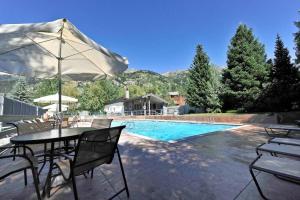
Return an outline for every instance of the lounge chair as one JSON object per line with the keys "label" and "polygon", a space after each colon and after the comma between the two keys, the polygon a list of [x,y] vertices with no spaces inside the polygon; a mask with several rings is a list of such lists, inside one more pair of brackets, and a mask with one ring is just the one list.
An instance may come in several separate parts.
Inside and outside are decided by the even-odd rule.
{"label": "lounge chair", "polygon": [[[36,192],[37,194],[37,198],[40,200],[41,198],[38,183],[39,185],[39,180],[37,172],[38,164],[37,160],[34,156],[33,152],[29,147],[25,146],[22,147],[24,152],[25,153],[19,154],[5,154],[7,153],[9,149],[14,149],[15,147],[13,146],[9,146],[11,147],[0,147],[0,152],[2,152],[2,156],[0,153],[0,160],[5,160],[5,163],[2,163],[0,173],[0,180],[2,180],[11,175],[22,171],[24,172],[24,181],[26,186],[27,184],[27,169],[31,169]],[[29,150],[31,154],[30,156],[26,154],[26,150]]]}
{"label": "lounge chair", "polygon": [[250,173],[259,192],[263,199],[267,199],[267,198],[263,193],[256,178],[254,174],[253,169],[260,171],[262,171],[283,178],[288,181],[296,182],[300,182],[300,161],[290,159],[286,158],[281,158],[273,156],[261,155],[259,155],[250,165],[249,167]]}
{"label": "lounge chair", "polygon": [[55,163],[54,166],[59,169],[60,173],[66,181],[72,181],[73,186],[74,196],[76,200],[78,199],[75,177],[79,175],[83,175],[87,172],[103,164],[111,164],[115,153],[117,153],[118,158],[122,174],[125,187],[112,196],[110,199],[114,198],[125,190],[129,198],[129,192],[122,163],[121,160],[120,153],[118,149],[118,142],[121,132],[126,126],[119,126],[111,128],[101,129],[83,132],[77,143],[74,159],[67,155],[61,154],[59,155],[67,159],[66,160],[62,160]]}
{"label": "lounge chair", "polygon": [[290,145],[274,143],[265,143],[267,144],[262,144],[257,147],[256,150],[257,154],[259,155],[261,151],[265,152],[269,152],[271,155],[275,155],[279,154],[289,156],[296,157],[300,158],[300,146]]}
{"label": "lounge chair", "polygon": [[300,146],[300,139],[288,138],[272,138],[270,139],[269,139],[268,143],[275,143],[282,144],[291,145]]}
{"label": "lounge chair", "polygon": [[279,136],[288,137],[291,132],[296,132],[300,133],[300,128],[299,126],[291,125],[269,125],[265,127],[264,128],[266,132],[270,137]]}

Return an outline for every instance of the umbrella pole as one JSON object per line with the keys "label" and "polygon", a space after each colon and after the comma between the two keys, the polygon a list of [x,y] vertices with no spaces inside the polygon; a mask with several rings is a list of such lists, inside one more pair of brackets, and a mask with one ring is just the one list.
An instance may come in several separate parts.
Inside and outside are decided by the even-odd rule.
{"label": "umbrella pole", "polygon": [[[62,51],[62,43],[63,37],[62,39],[63,34],[64,24],[66,21],[66,19],[63,19],[63,22],[60,34],[60,43],[59,47],[58,58],[57,57],[58,61],[58,92],[59,96],[58,94],[59,109],[60,117],[62,117],[61,112],[62,112],[61,105],[62,86],[61,72],[61,68],[62,56],[61,57]],[[61,125],[62,119],[59,120],[61,120],[59,124],[59,130],[61,130]]]}

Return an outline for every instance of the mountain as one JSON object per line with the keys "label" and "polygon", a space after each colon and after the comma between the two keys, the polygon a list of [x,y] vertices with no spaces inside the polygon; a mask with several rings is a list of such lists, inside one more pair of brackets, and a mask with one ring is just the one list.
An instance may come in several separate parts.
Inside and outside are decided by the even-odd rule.
{"label": "mountain", "polygon": [[[147,93],[153,93],[158,95],[162,97],[168,97],[168,92],[177,91],[181,94],[185,95],[185,85],[187,81],[187,71],[179,71],[169,72],[162,74],[157,73],[153,71],[147,70],[143,70],[129,69],[117,77],[119,82],[123,83],[129,87],[130,93],[130,97],[143,95]],[[19,78],[6,76],[0,74],[0,93],[11,93],[15,84]],[[31,89],[37,82],[41,82],[37,80],[27,80],[28,85]],[[117,85],[123,87],[117,82],[114,83]]]}
{"label": "mountain", "polygon": [[124,83],[129,86],[129,89],[132,88],[140,87],[144,92],[145,93],[153,93],[157,94],[161,96],[167,96],[168,92],[174,91],[178,91],[182,94],[185,94],[185,85],[187,81],[187,71],[182,71],[170,72],[162,74],[148,70],[133,70],[135,71],[128,70],[119,76],[120,80]]}
{"label": "mountain", "polygon": [[163,74],[166,77],[172,82],[176,83],[183,86],[187,83],[188,77],[188,70],[181,70],[179,71],[180,70],[172,72],[167,72]]}

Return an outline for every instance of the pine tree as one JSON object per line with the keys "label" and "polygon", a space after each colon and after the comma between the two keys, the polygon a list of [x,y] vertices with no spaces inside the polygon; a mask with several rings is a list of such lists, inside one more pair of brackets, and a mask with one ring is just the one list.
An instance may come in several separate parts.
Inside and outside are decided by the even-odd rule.
{"label": "pine tree", "polygon": [[191,106],[202,109],[207,112],[220,112],[220,104],[216,89],[216,83],[214,83],[215,79],[213,79],[212,68],[209,62],[209,58],[204,51],[202,46],[198,45],[196,48],[196,54],[193,62],[189,70],[187,90],[187,101]]}
{"label": "pine tree", "polygon": [[299,95],[295,91],[295,87],[299,81],[297,68],[291,63],[291,57],[287,48],[285,47],[283,42],[277,34],[274,56],[275,56],[272,68],[270,74],[271,83],[268,91],[268,95],[269,101],[268,103],[272,111],[287,111],[291,110],[294,104],[298,101]]}
{"label": "pine tree", "polygon": [[[295,52],[296,56],[295,63],[298,64],[300,64],[300,21],[296,21],[295,24],[296,28],[297,26],[298,31],[294,34],[295,36],[294,40],[295,42],[296,48],[295,46],[296,54]],[[299,12],[300,14],[300,11]]]}
{"label": "pine tree", "polygon": [[30,96],[28,88],[26,83],[23,79],[19,79],[15,86],[13,96],[15,99],[25,102],[30,102]]}
{"label": "pine tree", "polygon": [[42,80],[37,84],[35,85],[33,95],[34,98],[38,98],[40,97],[54,94],[58,92],[58,79],[56,78],[52,79],[46,79]]}
{"label": "pine tree", "polygon": [[246,111],[253,109],[254,106],[253,103],[259,96],[264,87],[264,84],[268,78],[268,68],[266,62],[266,56],[264,46],[257,40],[253,34],[252,30],[245,25],[241,24],[234,35],[228,48],[227,57],[227,67],[223,73],[222,81],[224,85],[223,97],[224,105],[224,109],[236,109]]}

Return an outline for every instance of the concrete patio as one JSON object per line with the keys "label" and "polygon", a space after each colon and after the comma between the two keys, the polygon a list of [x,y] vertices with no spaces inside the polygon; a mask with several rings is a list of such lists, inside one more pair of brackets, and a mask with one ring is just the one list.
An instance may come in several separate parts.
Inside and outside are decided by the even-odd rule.
{"label": "concrete patio", "polygon": [[[209,134],[205,136],[197,136],[175,143],[167,143],[147,140],[127,134],[123,134],[119,145],[130,192],[130,199],[138,200],[155,199],[229,199],[248,200],[261,199],[255,186],[251,179],[248,166],[251,161],[256,157],[255,151],[255,147],[268,139],[262,128],[248,125],[234,130]],[[117,159],[114,159],[113,164],[100,167],[95,170],[93,179],[82,177],[84,176],[77,177],[77,186],[80,199],[107,199],[123,186],[122,178]],[[295,200],[300,198],[300,186],[279,179],[271,175],[263,173],[257,173],[259,181],[266,196],[272,199],[284,199]],[[36,199],[32,178],[29,175],[29,185],[25,187],[23,179],[23,172],[15,175],[11,176],[0,183],[0,199],[18,199],[22,200],[27,199]],[[51,199],[73,199],[73,193],[71,187],[66,187],[59,189],[53,189]],[[127,199],[125,191],[115,199]],[[47,169],[44,169],[41,178],[42,183],[44,182]]]}

